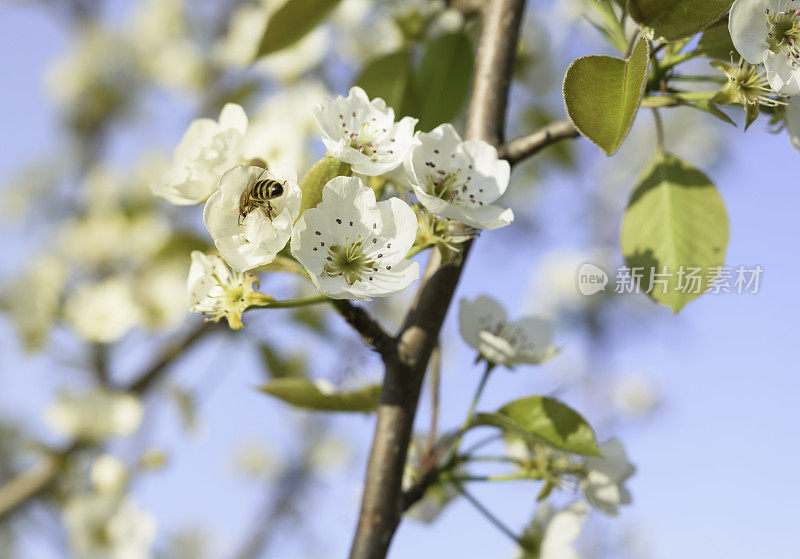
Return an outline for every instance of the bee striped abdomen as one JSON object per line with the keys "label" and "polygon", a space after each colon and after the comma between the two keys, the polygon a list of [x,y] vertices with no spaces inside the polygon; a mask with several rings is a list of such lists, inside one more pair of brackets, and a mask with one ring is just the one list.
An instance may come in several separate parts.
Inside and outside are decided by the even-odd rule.
{"label": "bee striped abdomen", "polygon": [[273,179],[263,179],[255,182],[252,187],[245,190],[242,194],[239,207],[240,215],[240,222],[244,220],[249,213],[258,209],[264,209],[265,215],[272,220],[272,206],[270,201],[280,197],[284,192],[283,184]]}

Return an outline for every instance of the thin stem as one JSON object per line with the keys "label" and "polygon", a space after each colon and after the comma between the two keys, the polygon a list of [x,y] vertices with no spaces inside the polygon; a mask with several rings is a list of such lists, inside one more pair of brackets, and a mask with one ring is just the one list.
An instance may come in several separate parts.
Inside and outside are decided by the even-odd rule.
{"label": "thin stem", "polygon": [[504,435],[495,433],[484,438],[478,441],[469,447],[465,450],[462,456],[464,457],[468,457],[481,448],[487,445],[502,439]]}
{"label": "thin stem", "polygon": [[531,473],[517,473],[513,474],[483,475],[457,475],[449,476],[448,479],[457,482],[492,482],[515,481],[538,481],[542,479],[541,476]]}
{"label": "thin stem", "polygon": [[626,59],[630,57],[640,35],[640,30],[637,28],[630,39],[626,50],[625,57]]}
{"label": "thin stem", "polygon": [[378,322],[362,307],[354,304],[348,300],[342,300],[328,299],[332,306],[338,311],[348,324],[360,334],[363,340],[379,353],[386,360],[396,352],[396,342],[394,338],[386,332]]}
{"label": "thin stem", "polygon": [[483,393],[490,375],[495,366],[493,363],[487,362],[486,368],[482,376],[469,408],[464,422],[461,429],[466,429],[470,424],[480,399]]}
{"label": "thin stem", "polygon": [[505,144],[500,149],[500,156],[513,165],[531,157],[547,147],[565,139],[577,138],[581,135],[570,120],[563,120],[551,123],[531,134],[513,139]]}
{"label": "thin stem", "polygon": [[494,368],[494,364],[487,362],[486,368],[482,376],[471,402],[458,436],[455,440],[450,450],[448,459],[446,461],[447,465],[452,465],[455,461],[457,456],[458,450],[464,434],[470,427],[478,404],[486,385],[491,372]]}
{"label": "thin stem", "polygon": [[656,140],[658,152],[663,154],[665,150],[664,131],[663,123],[658,109],[654,108],[652,110],[654,118],[656,133]]}
{"label": "thin stem", "polygon": [[434,247],[436,243],[427,243],[419,245],[412,246],[412,247],[406,255],[406,258],[410,258],[423,251]]}
{"label": "thin stem", "polygon": [[457,484],[456,486],[461,494],[466,498],[468,502],[492,524],[507,536],[521,546],[523,545],[520,537],[518,536],[507,526],[461,485]]}
{"label": "thin stem", "polygon": [[275,309],[296,308],[314,305],[329,302],[332,300],[325,296],[312,296],[310,297],[278,301],[272,301],[261,304],[252,305],[246,310],[257,309]]}
{"label": "thin stem", "polygon": [[433,450],[437,435],[438,427],[440,392],[441,351],[438,342],[433,351],[431,358],[432,363],[431,370],[431,381],[430,385],[431,391],[431,419],[430,426],[425,447],[426,454],[430,454]]}
{"label": "thin stem", "polygon": [[677,74],[670,77],[670,81],[679,81],[702,82],[709,82],[721,84],[727,83],[725,77],[721,77],[706,75],[683,75]]}

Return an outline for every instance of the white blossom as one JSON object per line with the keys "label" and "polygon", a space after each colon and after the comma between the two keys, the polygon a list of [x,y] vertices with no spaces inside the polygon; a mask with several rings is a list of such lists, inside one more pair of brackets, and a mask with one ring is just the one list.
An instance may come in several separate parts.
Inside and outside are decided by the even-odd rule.
{"label": "white blossom", "polygon": [[127,436],[133,434],[142,422],[143,408],[141,403],[134,395],[97,389],[82,393],[64,391],[59,393],[55,402],[48,407],[45,414],[45,421],[55,432],[74,439],[91,442],[101,442],[112,436]]}
{"label": "white blossom", "polygon": [[244,156],[245,160],[258,158],[268,163],[270,167],[286,165],[302,173],[310,164],[308,153],[309,141],[312,134],[316,137],[317,127],[313,114],[314,109],[320,99],[329,95],[328,89],[320,82],[315,80],[306,80],[296,83],[271,96],[259,107],[250,120],[244,140]]}
{"label": "white blossom", "polygon": [[372,176],[384,174],[400,166],[407,157],[414,143],[413,134],[417,119],[405,117],[396,123],[394,110],[386,105],[385,100],[378,98],[370,101],[363,89],[352,86],[347,97],[339,96],[333,100],[328,100],[318,105],[315,110],[315,118],[323,134],[323,141],[331,156],[340,161],[351,164],[353,171],[365,175]]}
{"label": "white blossom", "polygon": [[330,32],[326,25],[318,25],[294,44],[266,56],[258,57],[258,50],[271,17],[285,2],[272,0],[263,0],[255,4],[243,3],[236,7],[231,14],[228,31],[224,38],[216,43],[213,48],[213,54],[216,60],[223,65],[240,68],[251,65],[254,70],[271,76],[281,81],[289,83],[320,63],[327,54]]}
{"label": "white blossom", "polygon": [[249,273],[232,272],[219,256],[207,255],[199,251],[193,251],[191,255],[192,260],[187,280],[191,311],[204,314],[209,321],[217,322],[225,317],[233,330],[242,328],[241,314],[251,305],[265,302],[271,298],[254,290],[252,285],[257,283],[256,277]]}
{"label": "white blossom", "polygon": [[419,277],[419,265],[405,258],[415,239],[417,227],[416,215],[409,205],[397,198],[376,203],[374,190],[364,186],[360,179],[355,177],[336,177],[327,183],[322,189],[322,201],[317,207],[308,209],[303,213],[295,226],[291,243],[292,254],[307,270],[311,279],[320,291],[331,298],[368,300],[372,297],[386,296],[403,290]]}
{"label": "white blossom", "polygon": [[143,325],[153,330],[166,330],[178,326],[187,315],[188,298],[185,286],[186,274],[186,265],[183,258],[174,258],[166,261],[156,261],[152,265],[146,266],[135,279],[133,285],[134,292],[143,312]]}
{"label": "white blossom", "polygon": [[151,211],[138,212],[128,216],[120,207],[109,207],[104,209],[97,208],[80,218],[68,222],[59,230],[58,243],[61,253],[70,261],[81,268],[89,267],[103,269],[110,267],[131,267],[142,263],[157,253],[169,240],[171,236],[170,226],[165,216]]}
{"label": "white blossom", "polygon": [[399,50],[403,46],[404,38],[401,31],[387,10],[374,10],[375,3],[371,0],[342,0],[332,14],[331,19],[337,29],[335,48],[340,57],[362,63]]}
{"label": "white blossom", "polygon": [[800,97],[791,99],[785,113],[786,123],[792,146],[796,149],[800,151]]}
{"label": "white blossom", "polygon": [[66,503],[63,513],[63,522],[68,535],[71,551],[77,559],[150,559],[152,555],[150,550],[154,542],[156,533],[156,521],[151,515],[142,511],[130,497],[101,494],[88,494],[73,497]]}
{"label": "white blossom", "polygon": [[121,494],[127,484],[128,476],[128,470],[125,464],[120,459],[108,454],[103,454],[94,460],[90,473],[90,478],[94,489],[99,493],[114,495]]}
{"label": "white blossom", "polygon": [[793,0],[736,0],[731,7],[729,23],[729,29],[734,46],[744,59],[753,64],[764,64],[767,74],[767,79],[772,90],[783,95],[800,95],[800,12]]}
{"label": "white blossom", "polygon": [[508,321],[505,309],[495,300],[487,296],[481,296],[472,301],[461,299],[459,317],[461,334],[466,343],[480,352],[481,356],[491,363],[504,365],[510,369],[520,363],[539,364],[549,360],[557,354],[558,350],[552,343],[552,326],[549,320],[537,317],[528,317],[515,321]]}
{"label": "white blossom", "polygon": [[588,457],[586,463],[587,474],[582,482],[583,491],[590,503],[596,508],[610,515],[617,515],[619,505],[632,503],[631,495],[624,484],[627,479],[634,475],[636,468],[629,462],[622,444],[617,439],[612,439],[600,445],[600,450],[604,457]]}
{"label": "white blossom", "polygon": [[576,502],[561,510],[557,510],[549,503],[543,503],[538,507],[534,516],[522,539],[526,546],[526,549],[519,549],[516,554],[516,559],[580,559],[580,555],[572,546],[573,542],[580,534],[588,514],[588,505],[584,502]]}
{"label": "white blossom", "polygon": [[248,119],[242,107],[236,104],[228,103],[223,107],[218,121],[208,118],[197,119],[192,122],[174,152],[172,164],[162,179],[153,184],[153,192],[174,204],[183,205],[197,204],[205,200],[216,190],[219,179],[227,170],[242,162],[242,141],[247,129]]}
{"label": "white blossom", "polygon": [[133,328],[141,324],[143,319],[142,310],[135,301],[130,284],[122,277],[111,277],[96,283],[87,283],[79,286],[64,303],[64,318],[80,337],[91,342],[102,343],[111,343],[118,340]]}
{"label": "white blossom", "polygon": [[54,255],[44,254],[34,258],[27,270],[23,270],[12,282],[5,286],[0,297],[0,307],[8,313],[17,330],[26,350],[31,351],[41,348],[47,340],[48,334],[58,318],[61,300],[68,278],[68,270],[62,259]]}
{"label": "white blossom", "polygon": [[[221,255],[233,269],[240,273],[271,262],[290,239],[293,225],[299,214],[302,198],[302,193],[297,183],[296,173],[291,168],[275,166],[267,170],[256,166],[239,165],[226,172],[219,181],[219,189],[207,201],[203,214],[205,224]],[[258,181],[276,181],[281,184],[282,194],[263,202],[243,216],[242,202]]]}
{"label": "white blossom", "polygon": [[134,38],[133,43],[138,55],[139,63],[143,71],[168,87],[183,91],[195,91],[203,85],[205,79],[204,56],[200,45],[192,39],[188,23],[185,0],[145,0],[136,4],[130,23],[131,34]]}
{"label": "white blossom", "polygon": [[649,376],[643,373],[632,373],[615,378],[612,388],[612,401],[615,407],[622,413],[629,416],[642,417],[654,411],[661,401],[661,395],[657,386]]}
{"label": "white blossom", "polygon": [[405,165],[409,180],[419,201],[433,214],[452,219],[480,229],[492,229],[508,225],[514,218],[512,211],[493,204],[506,191],[510,176],[510,166],[508,162],[499,158],[496,148],[481,140],[462,140],[451,124],[443,124],[429,133],[417,132],[416,137],[418,141]]}

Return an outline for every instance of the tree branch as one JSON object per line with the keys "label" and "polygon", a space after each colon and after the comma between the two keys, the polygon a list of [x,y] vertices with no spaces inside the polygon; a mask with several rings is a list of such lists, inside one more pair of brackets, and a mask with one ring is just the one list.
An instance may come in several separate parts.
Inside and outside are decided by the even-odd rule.
{"label": "tree branch", "polygon": [[[359,519],[350,555],[350,559],[380,559],[386,557],[391,540],[399,523],[403,507],[401,485],[413,423],[425,371],[472,243],[466,242],[459,253],[453,254],[443,261],[438,251],[433,252],[418,292],[399,335],[396,354],[388,360],[376,428],[367,469]],[[484,6],[482,31],[478,51],[467,125],[467,138],[484,140],[497,147],[502,140],[507,100],[524,0],[488,0]]]}
{"label": "tree branch", "polygon": [[[86,446],[77,443],[73,443],[65,449],[52,455],[40,463],[23,472],[0,487],[0,520],[43,492],[47,490],[57,477],[61,465],[71,454]],[[213,330],[213,326],[208,324],[200,324],[179,342],[171,344],[164,348],[160,357],[154,364],[125,390],[131,393],[140,395],[145,393],[156,384],[169,365],[189,347],[206,334]]]}
{"label": "tree branch", "polygon": [[348,324],[359,333],[364,341],[378,352],[385,360],[391,358],[396,349],[396,340],[384,330],[381,326],[363,307],[355,305],[351,302],[347,300],[332,300],[331,303],[343,317]]}
{"label": "tree branch", "polygon": [[563,139],[578,138],[580,134],[570,120],[565,120],[554,122],[529,135],[519,137],[509,141],[500,148],[500,156],[507,160],[513,165],[522,161],[534,155],[545,148]]}

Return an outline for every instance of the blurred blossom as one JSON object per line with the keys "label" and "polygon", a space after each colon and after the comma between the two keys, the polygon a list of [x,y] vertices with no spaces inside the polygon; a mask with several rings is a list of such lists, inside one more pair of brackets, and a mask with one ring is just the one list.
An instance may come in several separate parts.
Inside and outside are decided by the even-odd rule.
{"label": "blurred blossom", "polygon": [[257,60],[254,66],[255,70],[263,72],[285,83],[292,83],[305,73],[321,63],[329,51],[330,39],[330,30],[324,26],[318,26],[293,45]]}
{"label": "blurred blossom", "polygon": [[539,505],[531,522],[522,537],[522,541],[525,545],[525,549],[518,549],[515,555],[515,559],[580,559],[580,556],[572,546],[573,542],[580,534],[588,514],[588,505],[584,502],[576,502],[559,511],[551,503],[543,503]]}
{"label": "blurred blossom", "polygon": [[643,417],[654,411],[661,401],[661,395],[658,388],[650,377],[642,373],[634,373],[621,376],[615,379],[612,386],[612,401],[617,410],[626,415],[636,417]]}
{"label": "blurred blossom", "polygon": [[161,557],[164,559],[208,559],[212,557],[218,557],[213,550],[211,538],[208,529],[201,529],[189,528],[182,531],[169,537],[165,545],[164,553]]}
{"label": "blurred blossom", "polygon": [[629,462],[623,446],[617,439],[612,439],[600,445],[600,450],[604,457],[588,457],[586,463],[586,475],[582,483],[583,490],[589,502],[597,509],[610,515],[617,515],[619,506],[623,504],[630,504],[632,500],[630,493],[624,485],[627,479],[634,475],[636,468]]}
{"label": "blurred blossom", "polygon": [[353,459],[352,451],[347,441],[335,436],[326,436],[313,445],[309,451],[308,458],[308,466],[315,474],[321,477],[335,475],[346,469]]}
{"label": "blurred blossom", "polygon": [[156,521],[151,515],[140,510],[131,497],[100,494],[89,494],[72,497],[65,505],[62,516],[72,552],[77,559],[149,559],[153,556],[150,551],[155,539],[156,531]]}
{"label": "blurred blossom", "polygon": [[144,271],[134,279],[133,288],[137,302],[141,305],[143,313],[143,322],[146,327],[154,330],[171,329],[181,324],[187,313],[189,299],[186,290],[186,283],[187,265],[184,258],[170,260],[158,262],[145,267]]}
{"label": "blurred blossom", "polygon": [[92,465],[90,475],[93,488],[99,493],[113,495],[117,495],[122,493],[127,483],[128,473],[127,468],[121,460],[113,456],[107,454],[103,454],[96,458]]}
{"label": "blurred blossom", "polygon": [[231,14],[228,31],[225,37],[214,45],[214,54],[218,62],[225,66],[244,67],[256,62],[253,68],[284,82],[292,82],[304,73],[320,63],[327,54],[329,41],[329,30],[324,26],[318,26],[294,44],[275,53],[259,58],[257,56],[260,43],[268,24],[269,18],[285,3],[280,0],[263,0],[257,4],[245,3],[237,6]]}
{"label": "blurred blossom", "polygon": [[332,20],[336,27],[336,48],[338,55],[345,59],[363,63],[370,60],[399,50],[403,44],[403,34],[387,10],[372,10],[376,3],[372,0],[343,0],[333,13]]}
{"label": "blurred blossom", "polygon": [[138,429],[143,417],[143,406],[136,397],[123,393],[94,389],[83,393],[62,391],[57,396],[56,401],[47,408],[44,421],[57,433],[77,440],[91,442],[101,442],[113,436],[127,436],[132,434]]}
{"label": "blurred blossom", "polygon": [[90,342],[103,343],[110,343],[118,340],[133,328],[141,324],[143,319],[142,310],[135,301],[130,284],[124,278],[112,277],[95,283],[85,283],[79,286],[67,299],[64,305],[64,318],[80,337]]}
{"label": "blurred blossom", "polygon": [[205,81],[205,63],[201,47],[190,38],[186,17],[186,8],[182,0],[145,0],[137,3],[132,19],[131,29],[140,63],[144,73],[172,88],[192,91],[201,87]]}
{"label": "blurred blossom", "polygon": [[330,95],[328,89],[320,82],[313,80],[305,80],[286,87],[268,98],[256,111],[250,121],[243,141],[244,159],[260,158],[270,165],[284,165],[293,168],[299,173],[304,171],[309,167],[308,145],[310,137],[317,134],[317,127],[313,115],[313,110],[320,101]]}
{"label": "blurred blossom", "polygon": [[59,316],[60,304],[67,279],[67,268],[61,259],[53,255],[46,254],[34,257],[29,268],[16,277],[4,288],[0,297],[0,306],[7,311],[27,351],[35,351],[43,346],[51,329]]}
{"label": "blurred blossom", "polygon": [[97,269],[106,269],[114,267],[131,267],[143,262],[160,250],[170,238],[170,226],[165,216],[152,212],[146,212],[129,215],[119,209],[111,211],[94,212],[75,219],[64,225],[59,236],[59,243],[65,257],[79,268],[85,271],[86,267]]}
{"label": "blurred blossom", "polygon": [[234,462],[236,470],[244,476],[259,481],[272,479],[279,473],[279,465],[274,454],[264,445],[258,441],[245,444],[235,451]]}
{"label": "blurred blossom", "polygon": [[549,321],[536,317],[527,317],[513,322],[508,320],[505,309],[495,300],[487,296],[481,296],[472,301],[462,299],[460,303],[459,320],[461,335],[466,343],[480,352],[481,356],[491,364],[502,364],[512,370],[516,364],[539,364],[550,360],[558,353],[558,349],[552,344],[552,326]]}
{"label": "blurred blossom", "polygon": [[442,33],[457,31],[463,24],[463,17],[458,10],[447,8],[444,0],[393,0],[389,2],[385,2],[390,16],[407,40],[418,40],[427,35],[432,37]]}
{"label": "blurred blossom", "polygon": [[94,130],[114,111],[125,105],[135,82],[135,60],[132,47],[123,34],[86,25],[76,36],[78,41],[51,65],[45,77],[45,84],[49,95],[71,116],[72,122],[79,130]]}
{"label": "blurred blossom", "polygon": [[606,270],[611,270],[612,257],[610,252],[600,248],[586,249],[558,248],[543,255],[533,270],[531,286],[528,297],[529,301],[527,307],[536,312],[553,318],[574,315],[602,300],[601,295],[588,296],[582,295],[578,288],[578,272],[584,263],[593,263]]}
{"label": "blurred blossom", "polygon": [[192,122],[174,151],[172,163],[160,180],[153,183],[153,192],[174,204],[181,205],[197,204],[204,201],[216,190],[219,179],[227,170],[242,162],[242,140],[248,127],[248,119],[242,107],[236,104],[228,103],[223,107],[218,121],[208,118],[199,118]]}
{"label": "blurred blossom", "polygon": [[789,105],[786,109],[785,117],[786,119],[786,124],[791,143],[795,149],[800,150],[800,96],[791,99]]}
{"label": "blurred blossom", "polygon": [[22,222],[32,210],[40,210],[47,201],[55,201],[59,198],[53,195],[57,185],[59,168],[48,164],[49,158],[43,158],[22,165],[18,170],[14,171],[11,177],[0,189],[0,217],[8,222]]}

